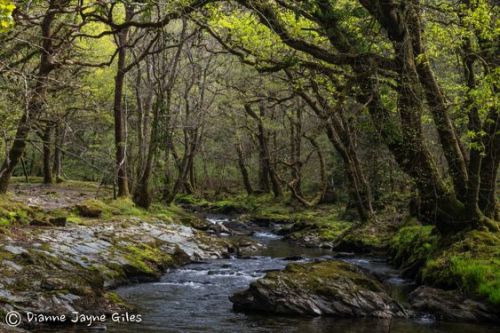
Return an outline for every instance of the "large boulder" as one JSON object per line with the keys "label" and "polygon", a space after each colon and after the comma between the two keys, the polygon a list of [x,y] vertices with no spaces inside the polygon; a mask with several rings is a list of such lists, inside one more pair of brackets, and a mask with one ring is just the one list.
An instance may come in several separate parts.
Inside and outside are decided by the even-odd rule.
{"label": "large boulder", "polygon": [[325,261],[313,263],[293,263],[288,265],[285,270],[267,273],[265,277],[252,283],[248,289],[237,293],[230,297],[236,311],[260,311],[291,315],[298,315],[350,317],[373,317],[378,318],[407,317],[404,309],[385,292],[381,284],[373,278],[365,274],[356,266],[341,261]]}
{"label": "large boulder", "polygon": [[491,305],[467,298],[463,294],[456,290],[444,290],[426,286],[422,286],[413,291],[409,296],[409,301],[415,311],[419,312],[430,313],[440,320],[453,321],[459,321],[482,322],[480,321],[496,322],[500,322],[500,310],[495,308]]}

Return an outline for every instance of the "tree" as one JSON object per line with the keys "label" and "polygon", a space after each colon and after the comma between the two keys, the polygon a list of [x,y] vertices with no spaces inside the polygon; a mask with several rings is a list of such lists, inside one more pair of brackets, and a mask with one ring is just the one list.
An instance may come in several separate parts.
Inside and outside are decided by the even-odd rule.
{"label": "tree", "polygon": [[[57,19],[67,11],[69,6],[69,1],[63,0],[51,0],[45,8],[40,21],[35,21],[35,25],[40,28],[39,49],[34,53],[39,53],[39,59],[37,72],[34,76],[26,109],[18,123],[14,141],[0,169],[0,193],[6,193],[10,178],[16,166],[20,160],[26,148],[26,141],[32,127],[39,119],[44,109],[46,94],[49,83],[49,75],[60,65],[53,56],[68,47],[72,40],[70,33],[68,37],[67,25],[62,24],[56,29],[53,27],[58,23]],[[57,41],[56,37],[62,39]]]}
{"label": "tree", "polygon": [[[393,54],[392,58],[376,53],[366,51],[366,41],[342,22],[345,17],[341,16],[342,7],[334,6],[328,1],[314,1],[298,2],[238,1],[253,11],[261,18],[261,22],[277,34],[286,45],[333,65],[348,66],[358,78],[357,82],[359,89],[358,100],[362,105],[366,105],[372,116],[373,121],[400,166],[415,182],[420,194],[420,213],[423,220],[435,224],[444,232],[489,223],[482,217],[484,213],[466,217],[464,202],[460,201],[466,188],[467,174],[465,159],[456,131],[452,124],[442,97],[442,89],[437,82],[429,64],[425,59],[425,48],[421,37],[422,29],[420,22],[422,13],[422,5],[415,1],[408,2],[407,6],[394,1],[360,1],[356,9],[362,9],[360,17],[372,17],[387,33],[387,37],[377,36],[386,44],[381,48]],[[426,146],[422,131],[421,117],[424,109],[423,98],[427,100],[427,106],[434,119],[441,143],[441,147],[446,156],[454,190],[450,190],[437,170],[435,161]],[[278,12],[280,8],[294,13],[302,19],[311,21],[316,27],[315,31],[328,40],[332,49],[327,49],[292,33],[288,23]],[[401,121],[400,126],[396,124],[382,98],[380,76],[390,77],[394,74],[393,78],[397,78],[394,90],[398,97],[398,109]],[[357,6],[353,2],[348,5]]]}

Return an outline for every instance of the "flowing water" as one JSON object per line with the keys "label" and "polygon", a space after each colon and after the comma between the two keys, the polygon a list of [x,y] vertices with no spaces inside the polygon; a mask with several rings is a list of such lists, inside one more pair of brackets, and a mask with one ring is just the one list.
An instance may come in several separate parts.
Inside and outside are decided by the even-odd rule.
{"label": "flowing water", "polygon": [[[498,327],[467,324],[435,322],[429,314],[413,320],[386,320],[319,318],[305,318],[258,314],[247,314],[234,312],[228,297],[236,291],[247,288],[251,282],[261,277],[269,270],[283,269],[290,261],[306,261],[321,257],[330,257],[334,254],[328,250],[302,248],[282,240],[276,235],[266,232],[257,232],[253,237],[268,246],[253,257],[243,259],[237,258],[212,260],[201,263],[192,264],[167,272],[159,282],[135,285],[119,289],[118,293],[127,300],[139,307],[139,312],[143,314],[144,321],[139,324],[116,325],[108,327],[108,332],[143,332],[147,333],[206,332],[284,332],[311,333],[315,332],[384,333],[435,333],[439,332],[468,333],[488,333],[499,332]],[[340,256],[338,258],[362,267],[383,278],[393,296],[403,302],[413,283],[400,277],[398,271],[394,269],[382,258]]]}
{"label": "flowing water", "polygon": [[[282,269],[291,261],[308,261],[317,258],[333,257],[334,253],[328,250],[302,248],[282,240],[277,236],[268,232],[258,232],[253,237],[268,246],[253,257],[209,260],[205,262],[190,264],[181,268],[170,270],[158,282],[138,284],[118,289],[118,293],[129,302],[137,306],[137,313],[141,313],[143,321],[138,324],[107,324],[107,332],[134,333],[138,332],[151,333],[238,332],[328,333],[446,333],[499,333],[500,327],[470,324],[437,322],[433,320],[432,315],[424,315],[419,318],[406,320],[344,319],[319,317],[311,318],[292,317],[260,314],[247,314],[234,312],[228,297],[236,291],[247,288],[251,282],[265,275],[266,271]],[[398,271],[394,269],[382,258],[352,256],[337,254],[336,258],[361,266],[382,278],[394,297],[402,302],[413,285],[412,281],[401,278]],[[57,332],[84,332],[91,331],[80,328],[66,328]],[[222,219],[214,219],[211,223],[220,223]]]}

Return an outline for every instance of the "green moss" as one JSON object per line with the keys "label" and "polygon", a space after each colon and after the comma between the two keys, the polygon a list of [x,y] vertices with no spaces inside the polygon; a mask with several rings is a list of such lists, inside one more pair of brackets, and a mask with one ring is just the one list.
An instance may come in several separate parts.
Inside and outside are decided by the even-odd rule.
{"label": "green moss", "polygon": [[376,292],[383,291],[382,286],[376,281],[361,273],[359,269],[352,265],[339,261],[325,261],[317,263],[294,263],[287,265],[284,271],[271,272],[266,275],[266,279],[277,281],[285,280],[288,284],[293,285],[302,290],[308,290],[313,293],[324,294],[330,294],[337,291],[337,281],[351,280],[355,286]]}
{"label": "green moss", "polygon": [[439,240],[439,236],[437,235],[433,226],[413,225],[402,227],[392,238],[389,243],[390,252],[394,262],[398,265],[404,267],[409,267],[413,265],[423,265],[429,257],[437,248]]}
{"label": "green moss", "polygon": [[102,275],[104,279],[117,280],[121,280],[126,278],[125,272],[124,272],[122,267],[120,264],[112,262],[108,262],[104,265],[98,264],[92,267],[92,269],[97,271]]}
{"label": "green moss", "polygon": [[146,274],[157,275],[161,272],[163,268],[174,264],[173,258],[169,255],[162,252],[159,248],[144,244],[138,245],[127,245],[123,247],[118,247],[117,250],[123,253],[123,255],[130,265],[134,270],[131,274],[139,274],[143,273]]}
{"label": "green moss", "polygon": [[115,292],[113,292],[109,291],[111,292],[107,292],[104,294],[104,298],[109,302],[113,304],[117,305],[121,307],[128,307],[128,305],[126,301],[120,296]]}
{"label": "green moss", "polygon": [[207,200],[200,198],[198,198],[192,195],[182,194],[183,195],[179,195],[175,198],[176,203],[201,207],[205,207],[209,204]]}
{"label": "green moss", "polygon": [[4,260],[10,260],[15,256],[12,253],[5,251],[0,251],[0,262]]}
{"label": "green moss", "polygon": [[500,305],[500,233],[494,233],[486,231],[479,231],[471,231],[463,235],[450,246],[442,250],[427,262],[422,272],[422,282],[429,284],[449,288],[459,288],[471,296],[481,296],[487,298],[491,303]]}
{"label": "green moss", "polygon": [[[39,184],[43,183],[43,177],[30,176],[28,179],[30,184]],[[11,177],[10,182],[12,184],[26,183],[26,178],[24,177]]]}
{"label": "green moss", "polygon": [[80,224],[84,224],[83,221],[84,221],[81,217],[77,215],[72,213],[73,214],[68,215],[67,218],[67,222],[69,223]]}
{"label": "green moss", "polygon": [[143,216],[147,214],[148,213],[144,210],[140,208],[136,207],[132,200],[128,198],[118,198],[120,199],[113,200],[108,203],[109,207],[110,207],[112,212],[116,215],[139,216]]}
{"label": "green moss", "polygon": [[399,227],[398,223],[391,220],[380,217],[377,217],[377,220],[372,220],[366,223],[360,224],[353,224],[350,230],[346,231],[346,232],[338,245],[339,250],[359,252],[386,252],[390,241],[397,231]]}
{"label": "green moss", "polygon": [[267,193],[263,195],[240,195],[223,198],[219,198],[213,201],[209,201],[203,198],[198,198],[191,195],[181,195],[176,198],[176,202],[180,204],[184,204],[198,207],[217,213],[229,214],[232,213],[252,213],[256,214],[258,213],[267,214],[262,210],[266,209],[270,209],[274,206],[275,207],[283,206],[284,202],[282,199],[276,199]]}
{"label": "green moss", "polygon": [[320,213],[313,214],[310,213],[306,214],[301,214],[295,215],[295,219],[299,219],[292,228],[289,238],[293,240],[302,240],[306,238],[316,238],[321,242],[332,242],[338,239],[340,235],[353,225],[352,223],[344,221],[338,219],[335,214],[331,214],[323,215]]}
{"label": "green moss", "polygon": [[148,215],[147,211],[137,207],[135,205],[130,199],[126,198],[121,198],[119,199],[106,201],[95,199],[88,199],[81,202],[80,205],[85,206],[93,210],[98,210],[102,212],[100,218],[108,219],[114,216],[130,216],[143,217]]}
{"label": "green moss", "polygon": [[9,195],[0,195],[0,225],[5,226],[15,224],[28,224],[35,216],[39,214],[43,214],[41,211],[31,207],[29,207],[23,203],[11,199]]}

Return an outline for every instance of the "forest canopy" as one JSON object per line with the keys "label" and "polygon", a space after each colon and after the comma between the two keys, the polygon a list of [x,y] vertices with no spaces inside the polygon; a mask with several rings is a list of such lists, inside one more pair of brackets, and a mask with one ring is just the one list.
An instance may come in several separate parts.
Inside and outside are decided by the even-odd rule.
{"label": "forest canopy", "polygon": [[[497,332],[500,319],[500,223],[498,185],[500,154],[499,86],[500,14],[496,0],[0,0],[0,332],[18,325],[23,329],[50,329],[45,322],[30,322],[22,315],[98,314],[105,322],[90,323],[95,329],[132,332],[212,331],[389,332]],[[143,322],[109,322],[110,312],[122,311],[121,321],[130,319],[131,310],[145,310]],[[238,312],[260,312],[251,317]]]}
{"label": "forest canopy", "polygon": [[0,0],[0,112],[2,121],[0,192],[6,192],[12,176],[41,176],[46,184],[71,179],[90,180],[115,185],[117,197],[132,197],[137,205],[148,208],[154,200],[170,204],[180,195],[216,196],[269,193],[276,197],[288,197],[299,206],[312,207],[325,202],[341,204],[360,221],[369,221],[391,206],[402,207],[425,223],[436,225],[441,232],[473,228],[498,229],[497,179],[499,162],[498,65],[499,17],[495,0],[416,0],[398,1],[313,0],[303,1],[257,0],[219,1],[213,0],[85,1],[79,0],[16,1]]}

